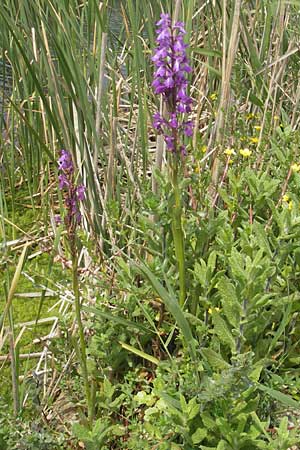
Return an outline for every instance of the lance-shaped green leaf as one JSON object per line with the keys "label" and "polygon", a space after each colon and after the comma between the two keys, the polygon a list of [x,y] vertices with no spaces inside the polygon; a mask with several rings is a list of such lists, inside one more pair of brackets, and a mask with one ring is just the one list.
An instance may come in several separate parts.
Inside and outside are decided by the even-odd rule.
{"label": "lance-shaped green leaf", "polygon": [[196,350],[194,340],[191,329],[187,320],[184,315],[182,310],[176,298],[171,295],[164,287],[157,278],[144,264],[140,262],[139,264],[133,263],[133,267],[147,278],[151,284],[154,290],[164,303],[166,308],[176,321],[183,335],[190,353],[192,360],[197,361],[196,354]]}

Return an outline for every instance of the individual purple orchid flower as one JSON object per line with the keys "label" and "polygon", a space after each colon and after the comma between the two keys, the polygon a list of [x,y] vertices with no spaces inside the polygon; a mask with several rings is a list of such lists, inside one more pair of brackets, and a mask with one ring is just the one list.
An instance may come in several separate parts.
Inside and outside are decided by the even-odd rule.
{"label": "individual purple orchid flower", "polygon": [[58,161],[59,170],[63,171],[64,172],[72,172],[74,171],[74,167],[71,154],[69,151],[63,149],[62,151],[61,149],[61,155]]}
{"label": "individual purple orchid flower", "polygon": [[77,200],[79,201],[83,201],[85,198],[85,190],[86,190],[84,185],[79,185],[76,190]]}
{"label": "individual purple orchid flower", "polygon": [[187,76],[192,70],[189,64],[186,52],[187,44],[184,43],[184,36],[186,33],[183,22],[177,22],[173,26],[169,14],[161,14],[160,19],[157,23],[156,38],[157,46],[152,57],[152,60],[155,66],[154,79],[152,84],[155,94],[162,95],[167,107],[166,117],[162,117],[158,112],[153,115],[153,127],[161,134],[163,134],[168,150],[174,153],[186,154],[186,149],[182,142],[179,142],[181,132],[188,137],[192,136],[193,130],[192,120],[184,121],[183,114],[191,112],[192,99],[188,96],[187,91],[188,83]]}

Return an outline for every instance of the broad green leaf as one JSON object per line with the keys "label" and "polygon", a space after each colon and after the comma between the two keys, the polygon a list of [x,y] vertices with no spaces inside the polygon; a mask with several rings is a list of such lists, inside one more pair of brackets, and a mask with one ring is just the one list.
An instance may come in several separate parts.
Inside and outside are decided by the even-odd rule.
{"label": "broad green leaf", "polygon": [[215,450],[226,450],[228,449],[228,445],[226,441],[222,440],[218,443],[217,449]]}
{"label": "broad green leaf", "polygon": [[208,411],[206,411],[201,414],[201,418],[204,425],[208,430],[214,430],[216,427],[217,426],[215,421],[213,417],[212,417]]}
{"label": "broad green leaf", "polygon": [[255,368],[255,365],[249,376],[249,378],[253,381],[257,382],[259,380],[261,372],[264,367],[264,365],[262,364],[258,364]]}
{"label": "broad green leaf", "polygon": [[184,411],[187,415],[187,419],[190,420],[194,419],[199,413],[200,411],[200,406],[198,402],[197,404],[197,398],[195,397],[191,399],[186,406],[185,411]]}
{"label": "broad green leaf", "polygon": [[204,440],[202,439],[205,439],[207,435],[207,430],[202,428],[198,428],[194,434],[193,432],[192,439],[193,444],[198,444]]}
{"label": "broad green leaf", "polygon": [[171,407],[177,410],[181,410],[181,403],[180,401],[175,399],[171,396],[165,392],[160,392],[160,395],[164,402],[170,406]]}
{"label": "broad green leaf", "polygon": [[229,322],[234,328],[238,328],[240,319],[241,307],[237,297],[236,291],[234,286],[227,277],[223,277],[218,281],[217,288],[221,296],[222,305],[224,313],[226,317]]}
{"label": "broad green leaf", "polygon": [[246,274],[244,267],[245,266],[245,262],[243,256],[234,248],[233,248],[229,259],[229,263],[231,271],[234,277],[241,281],[245,281],[247,277]]}
{"label": "broad green leaf", "polygon": [[202,350],[201,348],[201,353],[208,362],[210,366],[214,369],[219,369],[221,370],[230,368],[230,364],[225,361],[220,355],[213,350],[209,348],[203,348]]}
{"label": "broad green leaf", "polygon": [[224,344],[228,345],[230,347],[231,351],[234,351],[236,347],[236,344],[234,339],[226,323],[219,313],[217,311],[213,310],[212,315],[212,319],[214,326],[214,331],[217,335],[219,338],[221,343]]}
{"label": "broad green leaf", "polygon": [[217,254],[215,251],[211,251],[208,258],[207,265],[208,270],[209,268],[209,273],[210,277],[211,277],[214,271],[216,266],[216,262]]}
{"label": "broad green leaf", "polygon": [[194,273],[195,277],[202,287],[206,286],[207,268],[205,261],[201,259],[200,262],[196,262],[194,268]]}
{"label": "broad green leaf", "polygon": [[288,417],[286,416],[281,419],[279,427],[278,434],[279,435],[281,439],[285,440],[288,439],[289,434],[288,423]]}
{"label": "broad green leaf", "polygon": [[265,229],[263,225],[256,221],[254,221],[253,226],[253,230],[255,234],[257,241],[258,245],[271,257],[272,257],[272,251],[271,251],[267,236]]}
{"label": "broad green leaf", "polygon": [[261,108],[263,108],[263,103],[261,99],[257,97],[258,96],[254,94],[253,91],[250,91],[249,96],[249,100],[255,105]]}

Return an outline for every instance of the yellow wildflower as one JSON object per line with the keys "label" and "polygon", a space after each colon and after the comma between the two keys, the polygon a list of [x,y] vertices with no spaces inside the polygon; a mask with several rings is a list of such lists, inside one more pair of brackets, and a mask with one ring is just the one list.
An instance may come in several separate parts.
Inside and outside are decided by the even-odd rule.
{"label": "yellow wildflower", "polygon": [[293,206],[293,201],[291,200],[288,204],[288,209],[291,210],[292,210]]}
{"label": "yellow wildflower", "polygon": [[288,202],[289,200],[289,196],[290,195],[287,194],[283,195],[282,199],[284,202]]}
{"label": "yellow wildflower", "polygon": [[195,167],[195,173],[199,174],[201,170],[200,167],[196,166],[198,167]]}
{"label": "yellow wildflower", "polygon": [[224,153],[228,156],[230,156],[236,154],[235,150],[232,148],[226,148],[224,151]]}
{"label": "yellow wildflower", "polygon": [[206,153],[207,149],[207,146],[205,145],[204,144],[201,148],[202,153]]}
{"label": "yellow wildflower", "polygon": [[252,113],[248,113],[246,116],[246,119],[249,120],[254,118],[256,116]]}
{"label": "yellow wildflower", "polygon": [[294,163],[291,165],[291,170],[294,172],[299,172],[300,170],[300,164]]}
{"label": "yellow wildflower", "polygon": [[213,93],[209,96],[212,101],[216,100],[217,98],[217,93]]}
{"label": "yellow wildflower", "polygon": [[258,131],[262,130],[261,129],[261,126],[257,125],[253,127],[255,128],[254,129]]}
{"label": "yellow wildflower", "polygon": [[279,116],[275,115],[274,118],[274,120],[277,120],[275,121],[279,120]]}
{"label": "yellow wildflower", "polygon": [[252,137],[248,140],[252,143],[255,144],[259,142],[259,138],[257,137]]}
{"label": "yellow wildflower", "polygon": [[214,311],[219,312],[220,310],[220,308],[216,307],[212,307],[214,308],[209,308],[208,310],[208,314],[212,314],[213,312]]}
{"label": "yellow wildflower", "polygon": [[250,156],[252,153],[252,151],[251,151],[247,148],[243,149],[241,149],[239,153],[244,157],[246,158]]}

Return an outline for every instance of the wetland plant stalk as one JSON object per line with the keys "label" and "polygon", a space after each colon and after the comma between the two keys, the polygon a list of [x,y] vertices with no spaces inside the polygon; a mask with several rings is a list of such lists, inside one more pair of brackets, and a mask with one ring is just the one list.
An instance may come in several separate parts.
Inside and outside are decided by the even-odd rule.
{"label": "wetland plant stalk", "polygon": [[75,303],[75,313],[79,336],[80,346],[78,354],[80,358],[80,364],[82,372],[85,388],[85,392],[88,410],[88,419],[90,424],[92,424],[93,418],[93,405],[89,381],[87,365],[86,347],[84,335],[84,330],[81,318],[81,307],[79,286],[78,273],[78,265],[77,246],[74,241],[71,246],[72,260],[72,284]]}
{"label": "wetland plant stalk", "polygon": [[12,388],[13,404],[14,416],[17,417],[20,409],[20,402],[18,376],[18,372],[17,353],[15,350],[15,345],[12,313],[10,309],[9,313],[10,325],[9,338],[10,350],[11,368]]}
{"label": "wetland plant stalk", "polygon": [[59,169],[59,187],[64,196],[65,214],[63,220],[60,215],[55,217],[57,223],[59,224],[63,222],[67,231],[67,235],[70,248],[72,263],[72,284],[75,302],[75,313],[79,336],[79,346],[78,355],[84,382],[86,398],[88,410],[88,419],[91,426],[93,420],[93,402],[91,394],[87,365],[86,347],[84,334],[84,330],[81,317],[81,308],[79,284],[78,271],[78,257],[77,234],[77,229],[81,222],[81,214],[79,210],[79,203],[85,199],[85,187],[81,184],[77,185],[75,179],[74,166],[71,153],[66,150],[62,150],[58,161]]}
{"label": "wetland plant stalk", "polygon": [[154,80],[152,84],[155,94],[162,95],[166,110],[165,114],[155,113],[153,117],[153,125],[159,134],[163,135],[166,147],[170,154],[169,163],[169,168],[172,187],[172,232],[179,275],[179,302],[182,307],[186,300],[186,280],[184,242],[184,234],[182,224],[182,198],[180,184],[182,173],[182,164],[186,155],[186,147],[183,142],[185,137],[191,137],[193,133],[193,125],[191,120],[185,120],[186,113],[190,113],[192,100],[187,94],[188,81],[187,76],[191,71],[186,52],[187,45],[184,41],[185,30],[183,22],[176,22],[173,26],[169,14],[162,14],[157,24],[156,36],[156,47],[152,59],[155,65]]}

